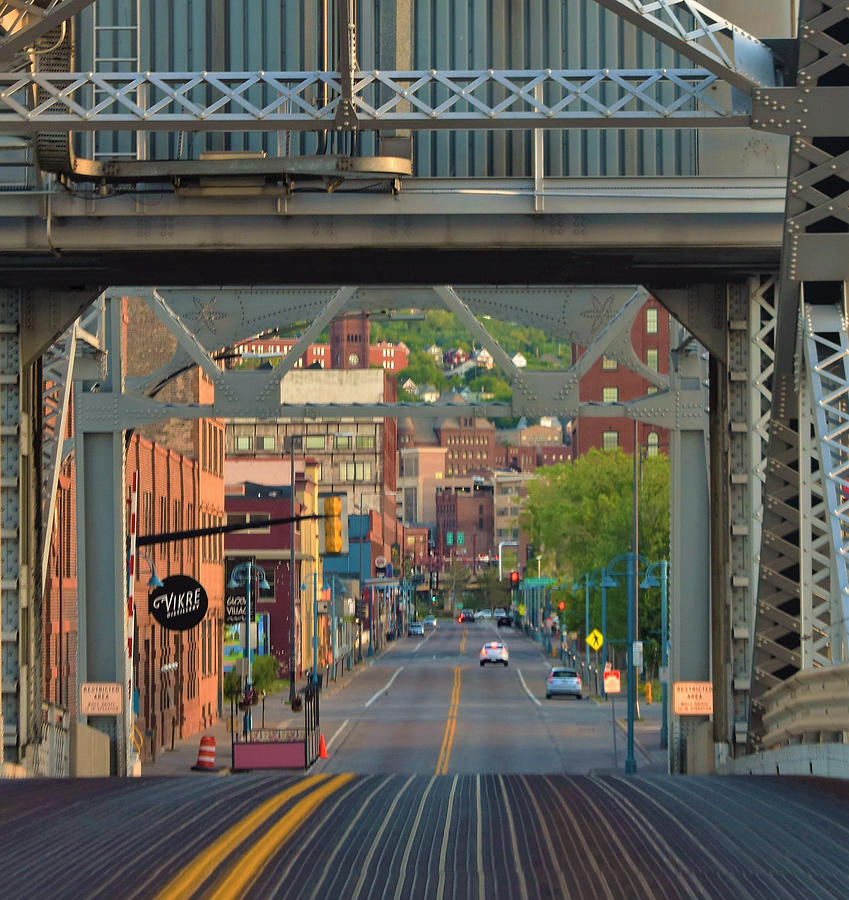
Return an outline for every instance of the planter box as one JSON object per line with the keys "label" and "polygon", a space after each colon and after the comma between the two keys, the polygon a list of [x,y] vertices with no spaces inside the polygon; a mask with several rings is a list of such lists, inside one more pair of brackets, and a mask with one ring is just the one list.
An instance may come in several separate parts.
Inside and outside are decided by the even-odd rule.
{"label": "planter box", "polygon": [[297,741],[273,741],[237,742],[232,745],[233,757],[232,761],[234,770],[284,769],[306,769],[306,754],[305,743],[302,739]]}

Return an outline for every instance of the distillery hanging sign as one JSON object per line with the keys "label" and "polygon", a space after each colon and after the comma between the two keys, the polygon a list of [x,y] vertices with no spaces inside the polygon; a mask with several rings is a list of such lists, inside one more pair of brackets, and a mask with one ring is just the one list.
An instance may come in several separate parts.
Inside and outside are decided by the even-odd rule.
{"label": "distillery hanging sign", "polygon": [[208,610],[208,598],[205,590],[201,584],[191,577],[183,575],[174,575],[165,578],[162,587],[156,589],[150,596],[150,613],[163,628],[178,631],[186,631],[200,623]]}

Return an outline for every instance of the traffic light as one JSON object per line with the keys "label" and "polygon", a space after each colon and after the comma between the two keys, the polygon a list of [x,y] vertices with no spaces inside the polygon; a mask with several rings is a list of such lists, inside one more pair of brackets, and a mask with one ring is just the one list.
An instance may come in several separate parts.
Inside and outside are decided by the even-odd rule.
{"label": "traffic light", "polygon": [[558,605],[559,610],[561,611],[565,610],[565,602],[561,600]]}
{"label": "traffic light", "polygon": [[342,542],[341,499],[337,496],[324,497],[323,505],[324,515],[325,554],[338,554],[342,552],[343,540]]}
{"label": "traffic light", "polygon": [[510,572],[510,585],[511,589],[515,589],[518,587],[519,579],[519,575],[518,571],[514,570]]}

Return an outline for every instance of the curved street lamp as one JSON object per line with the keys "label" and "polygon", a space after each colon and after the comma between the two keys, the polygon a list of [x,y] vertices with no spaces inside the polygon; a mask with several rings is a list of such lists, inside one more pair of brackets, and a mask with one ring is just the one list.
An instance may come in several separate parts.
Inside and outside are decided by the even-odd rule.
{"label": "curved street lamp", "polygon": [[[666,671],[666,678],[661,682],[662,700],[662,717],[660,739],[660,746],[666,749],[668,745],[668,725],[667,721],[668,705],[668,571],[669,563],[666,559],[648,565],[640,587],[644,589],[661,587],[661,665]],[[658,582],[656,572],[660,572],[660,581]]]}
{"label": "curved street lamp", "polygon": [[[253,562],[249,560],[238,564],[234,566],[227,584],[227,588],[232,590],[244,585],[246,593],[246,653],[248,664],[245,686],[245,697],[250,696],[252,675],[251,617],[251,585],[254,577],[259,576],[257,592],[270,589],[264,570]],[[249,704],[245,709],[244,722],[244,729],[246,737],[251,731],[251,708]]]}

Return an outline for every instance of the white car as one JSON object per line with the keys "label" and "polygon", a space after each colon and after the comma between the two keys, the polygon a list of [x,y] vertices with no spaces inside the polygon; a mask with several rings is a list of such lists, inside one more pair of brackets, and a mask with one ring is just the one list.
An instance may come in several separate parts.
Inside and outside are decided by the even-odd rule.
{"label": "white car", "polygon": [[424,618],[423,622],[423,626],[425,630],[434,630],[437,626],[437,621],[435,617],[431,615],[429,615]]}
{"label": "white car", "polygon": [[422,622],[417,621],[409,622],[408,632],[408,636],[422,636],[424,633],[424,627]]}
{"label": "white car", "polygon": [[483,609],[477,611],[476,616],[477,619],[492,619],[492,611],[487,608]]}
{"label": "white car", "polygon": [[575,696],[579,701],[582,696],[582,684],[581,679],[576,670],[568,668],[552,667],[546,682],[546,700],[555,695]]}
{"label": "white car", "polygon": [[509,655],[507,647],[503,642],[497,641],[492,641],[485,644],[480,651],[480,666],[482,667],[487,663],[502,663],[505,667],[508,665]]}
{"label": "white car", "polygon": [[493,613],[493,617],[496,619],[507,616],[507,612],[502,608],[496,608]]}

